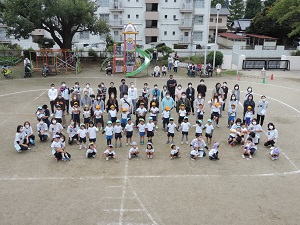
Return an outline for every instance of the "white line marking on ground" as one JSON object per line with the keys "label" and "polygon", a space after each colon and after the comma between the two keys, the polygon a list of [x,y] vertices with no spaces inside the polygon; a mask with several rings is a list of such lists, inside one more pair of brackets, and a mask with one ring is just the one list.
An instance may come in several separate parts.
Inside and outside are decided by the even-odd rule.
{"label": "white line marking on ground", "polygon": [[105,209],[102,211],[111,212],[137,212],[144,211],[144,209]]}
{"label": "white line marking on ground", "polygon": [[107,188],[122,188],[124,186],[107,186]]}
{"label": "white line marking on ground", "polygon": [[26,91],[14,92],[6,94],[0,95],[0,97],[4,97],[12,95],[20,94],[32,92],[41,91],[45,91],[48,89],[38,89],[34,90],[28,90]]}
{"label": "white line marking on ground", "polygon": [[121,202],[120,211],[119,220],[119,224],[122,225],[123,221],[124,211],[123,212],[124,208],[124,204],[125,200],[126,189],[128,178],[128,161],[127,159],[125,163],[124,176],[124,182],[122,188],[123,189],[122,192]]}
{"label": "white line marking on ground", "polygon": [[[115,200],[119,199],[123,199],[122,197],[116,197],[104,196],[103,199],[115,199]],[[124,197],[124,199],[131,199],[135,199],[137,197]]]}
{"label": "white line marking on ground", "polygon": [[37,97],[32,101],[34,101],[41,97],[46,91],[43,92]]}

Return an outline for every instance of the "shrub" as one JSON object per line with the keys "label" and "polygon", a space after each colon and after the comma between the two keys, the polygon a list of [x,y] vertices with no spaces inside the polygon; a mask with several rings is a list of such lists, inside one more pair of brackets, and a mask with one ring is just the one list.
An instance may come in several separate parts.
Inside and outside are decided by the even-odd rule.
{"label": "shrub", "polygon": [[292,56],[300,56],[300,50],[296,50],[294,51],[293,51],[289,54]]}
{"label": "shrub", "polygon": [[90,48],[88,51],[88,56],[90,56],[95,58],[99,57],[98,56],[95,50]]}
{"label": "shrub", "polygon": [[[223,62],[223,53],[219,51],[216,51],[215,63],[215,67],[216,66],[220,65],[221,66]],[[213,59],[214,53],[213,51],[211,52],[207,55],[207,63],[211,63],[213,66]]]}

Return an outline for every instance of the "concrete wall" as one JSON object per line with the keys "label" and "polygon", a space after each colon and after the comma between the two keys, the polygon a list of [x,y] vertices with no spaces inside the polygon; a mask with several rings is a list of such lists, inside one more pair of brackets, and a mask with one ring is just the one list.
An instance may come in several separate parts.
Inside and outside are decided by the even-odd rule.
{"label": "concrete wall", "polygon": [[222,67],[222,69],[231,70],[236,70],[238,67],[238,70],[242,70],[243,59],[244,60],[246,59],[245,55],[239,55],[238,66],[234,65],[231,65],[232,61],[232,55],[224,55]]}
{"label": "concrete wall", "polygon": [[285,47],[283,46],[277,46],[277,48],[273,50],[263,50],[263,46],[262,45],[258,45],[253,49],[241,49],[241,47],[239,46],[233,46],[233,48],[232,50],[237,53],[245,55],[247,59],[248,58],[250,57],[253,58],[272,58],[276,57],[280,58],[283,55],[290,55],[291,50],[285,50]]}
{"label": "concrete wall", "polygon": [[290,56],[282,55],[281,58],[281,60],[290,60],[290,70],[300,70],[300,56]]}

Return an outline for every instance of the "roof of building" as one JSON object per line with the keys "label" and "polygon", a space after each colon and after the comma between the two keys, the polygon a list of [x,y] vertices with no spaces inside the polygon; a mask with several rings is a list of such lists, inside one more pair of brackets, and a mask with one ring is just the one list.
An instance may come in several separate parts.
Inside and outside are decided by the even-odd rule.
{"label": "roof of building", "polygon": [[269,39],[276,40],[277,38],[272,37],[263,35],[249,34],[247,34],[248,37],[252,37],[262,39]]}
{"label": "roof of building", "polygon": [[247,27],[249,27],[251,24],[251,19],[238,19],[240,20],[236,20],[231,23],[231,27],[238,30],[243,31],[245,31]]}
{"label": "roof of building", "polygon": [[220,33],[219,36],[231,39],[246,39],[249,37],[237,35],[233,33]]}
{"label": "roof of building", "polygon": [[[219,15],[230,15],[230,13],[228,9],[226,8],[221,8],[219,11]],[[210,11],[210,15],[217,15],[217,9],[215,8],[211,8]]]}

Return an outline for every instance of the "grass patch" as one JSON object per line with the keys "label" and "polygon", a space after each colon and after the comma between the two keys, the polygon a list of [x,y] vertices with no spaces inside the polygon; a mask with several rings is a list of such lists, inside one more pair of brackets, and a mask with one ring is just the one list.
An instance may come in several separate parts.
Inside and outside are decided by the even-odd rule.
{"label": "grass patch", "polygon": [[[236,75],[236,70],[222,70],[222,73],[220,74],[225,75]],[[242,74],[239,70],[238,73],[239,75],[243,75],[243,72]]]}

